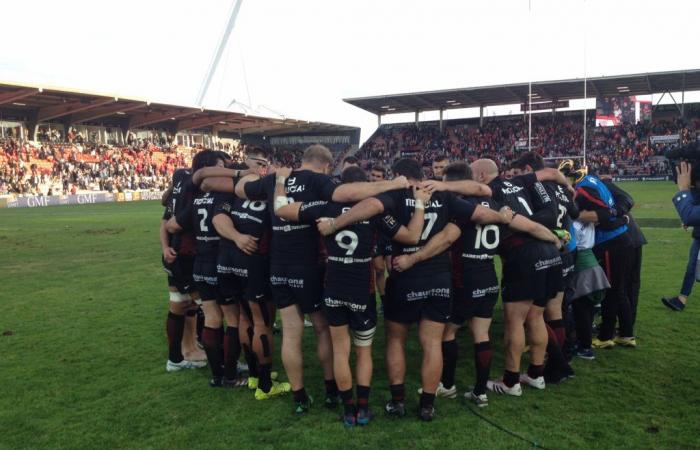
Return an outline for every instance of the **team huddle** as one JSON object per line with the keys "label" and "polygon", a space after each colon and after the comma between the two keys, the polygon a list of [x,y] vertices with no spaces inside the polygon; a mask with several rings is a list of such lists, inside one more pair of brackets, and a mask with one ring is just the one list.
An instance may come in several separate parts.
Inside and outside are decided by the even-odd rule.
{"label": "team huddle", "polygon": [[[422,356],[419,418],[427,422],[435,418],[435,396],[456,398],[457,332],[466,323],[473,339],[475,375],[464,397],[480,407],[488,406],[488,392],[520,397],[523,384],[538,390],[574,377],[570,355],[593,360],[593,348],[636,345],[633,332],[635,301],[629,295],[634,267],[627,260],[631,203],[620,190],[566,161],[558,169],[546,167],[538,153],[526,153],[503,174],[492,159],[449,163],[443,159],[433,163],[434,179],[425,180],[422,166],[412,158],[395,161],[391,180],[385,167],[373,166],[369,175],[348,158],[338,180],[328,175],[334,161],[330,150],[315,144],[305,150],[299,169],[280,168],[265,176],[270,164],[267,152],[259,147],[248,151],[245,163],[232,168],[227,154],[205,149],[194,156],[191,169],[176,171],[166,199],[160,237],[170,294],[167,330],[169,349],[166,371],[210,367],[212,387],[248,386],[259,401],[292,392],[295,414],[306,414],[313,401],[304,388],[302,340],[306,315],[312,324],[325,383],[325,406],[333,410],[342,403],[344,426],[367,425],[373,417],[369,402],[373,366],[372,345],[380,313],[383,317],[386,341],[385,356],[391,395],[384,412],[397,417],[405,416],[406,343],[411,325],[417,324]],[[502,297],[505,325],[505,370],[501,377],[490,379],[492,352],[489,332],[498,295]],[[273,369],[273,324],[278,313],[282,324],[281,359],[288,382],[279,381]],[[597,338],[592,337],[595,305],[602,302],[602,321]],[[521,373],[520,363],[527,344],[529,348],[529,367]],[[494,261],[497,254],[502,262],[502,276],[499,284]],[[354,382],[350,361],[353,349],[356,356]],[[242,353],[247,365],[247,377],[239,362]]]}

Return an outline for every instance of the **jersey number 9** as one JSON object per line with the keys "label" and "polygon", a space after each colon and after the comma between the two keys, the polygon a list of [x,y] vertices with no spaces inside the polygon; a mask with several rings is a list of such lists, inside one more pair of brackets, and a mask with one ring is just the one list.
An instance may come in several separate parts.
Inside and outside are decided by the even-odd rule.
{"label": "jersey number 9", "polygon": [[336,234],[335,239],[338,246],[346,251],[346,256],[352,256],[358,245],[359,240],[357,235],[354,231],[344,230]]}

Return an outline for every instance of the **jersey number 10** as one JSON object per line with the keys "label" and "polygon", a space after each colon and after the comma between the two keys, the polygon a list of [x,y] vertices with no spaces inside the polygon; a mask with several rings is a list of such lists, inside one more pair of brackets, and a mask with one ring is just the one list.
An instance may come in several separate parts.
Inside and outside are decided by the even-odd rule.
{"label": "jersey number 10", "polygon": [[[482,225],[476,225],[476,236],[474,248],[477,250],[481,249],[482,245],[486,249],[491,250],[496,248],[499,244],[499,230],[498,226],[492,224],[482,227]],[[492,235],[492,239],[489,239],[489,232],[493,232]]]}

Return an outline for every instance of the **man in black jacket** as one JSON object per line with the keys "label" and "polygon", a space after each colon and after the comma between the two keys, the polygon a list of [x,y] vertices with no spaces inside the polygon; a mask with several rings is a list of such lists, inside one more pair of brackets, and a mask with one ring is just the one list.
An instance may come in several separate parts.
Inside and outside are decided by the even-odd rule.
{"label": "man in black jacket", "polygon": [[642,255],[642,247],[648,243],[641,229],[634,219],[630,211],[635,205],[634,200],[628,193],[612,182],[612,178],[605,178],[601,179],[612,193],[620,215],[624,215],[628,217],[628,229],[627,233],[632,242],[632,250],[629,254],[630,262],[632,268],[629,275],[628,284],[628,295],[632,311],[632,324],[636,322],[637,309],[640,291],[641,281]]}

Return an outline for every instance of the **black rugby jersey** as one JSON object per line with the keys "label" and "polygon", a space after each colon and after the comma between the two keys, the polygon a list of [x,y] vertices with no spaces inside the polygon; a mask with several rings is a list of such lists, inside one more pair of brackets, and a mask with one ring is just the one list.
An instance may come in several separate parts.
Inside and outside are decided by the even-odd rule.
{"label": "black rugby jersey", "polygon": [[[276,216],[273,208],[268,208],[272,226],[271,259],[273,264],[308,264],[317,262],[319,253],[319,235],[315,224],[290,222]],[[327,175],[319,174],[309,170],[293,170],[286,181],[285,190],[289,203],[298,202],[330,201],[337,184]],[[270,204],[274,202],[276,175],[272,173],[256,181],[245,183],[245,195],[252,200],[267,200]]]}
{"label": "black rugby jersey", "polygon": [[170,235],[170,246],[176,250],[178,254],[187,255],[194,255],[196,251],[196,246],[194,232],[190,225],[191,204],[197,190],[191,180],[192,175],[190,169],[179,169],[174,172],[172,179],[172,192],[168,198],[166,204],[167,204],[163,219],[167,220],[174,216],[183,230],[178,233]]}
{"label": "black rugby jersey", "polygon": [[[491,181],[488,185],[492,190],[492,199],[498,204],[502,206],[508,206],[516,213],[532,219],[534,215],[534,209],[531,197],[532,189],[537,182],[537,178],[535,174],[529,174],[515,177],[510,180],[504,180],[498,177]],[[506,251],[534,240],[534,238],[528,234],[519,232],[515,232],[508,228],[503,230],[501,250]]]}
{"label": "black rugby jersey", "polygon": [[191,219],[192,228],[195,230],[195,235],[197,247],[197,258],[215,260],[217,259],[220,238],[213,225],[212,220],[216,213],[216,206],[221,200],[224,194],[212,193],[201,193],[192,200]]}
{"label": "black rugby jersey", "polygon": [[[378,232],[391,238],[397,233],[401,226],[395,218],[389,214],[381,214],[367,220],[353,224],[331,235],[324,237],[324,242],[327,253],[327,279],[332,284],[342,283],[353,289],[359,286],[368,286],[369,292],[374,292],[373,273],[371,262]],[[343,203],[318,201],[301,204],[299,212],[299,222],[315,225],[317,219],[324,217],[335,218],[352,208],[353,203]]]}
{"label": "black rugby jersey", "polygon": [[578,219],[579,211],[571,193],[563,186],[555,182],[548,181],[542,183],[552,199],[554,200],[555,205],[553,209],[556,213],[556,217],[554,223],[555,228],[558,229],[570,230],[573,220]]}
{"label": "black rugby jersey", "polygon": [[[467,218],[463,218],[453,221],[460,227],[461,235],[458,241],[452,247],[453,257],[459,258],[460,266],[480,266],[493,264],[493,260],[498,251],[502,227],[500,224],[478,224],[473,222]],[[500,207],[493,199],[486,197],[467,197],[466,199],[475,204],[489,208],[495,211],[499,211]]]}
{"label": "black rugby jersey", "polygon": [[[436,234],[443,230],[449,221],[464,218],[471,219],[476,206],[471,202],[461,199],[449,192],[435,192],[425,206],[423,230],[417,245],[407,245],[395,242],[392,249],[394,256],[416,252],[421,248]],[[393,215],[401,225],[407,226],[414,211],[415,200],[411,189],[401,189],[387,192],[375,197],[384,205],[384,212]],[[407,271],[401,272],[407,276],[414,275],[427,276],[449,270],[449,260],[447,251],[417,264]]]}
{"label": "black rugby jersey", "polygon": [[[247,200],[238,198],[232,195],[227,195],[218,200],[215,209],[215,215],[223,214],[229,217],[232,221],[236,230],[240,233],[252,236],[258,238],[258,253],[263,254],[267,254],[269,245],[270,217],[268,209],[268,202],[260,200]],[[230,252],[243,253],[233,241],[223,238],[220,240],[220,253],[232,251]]]}

